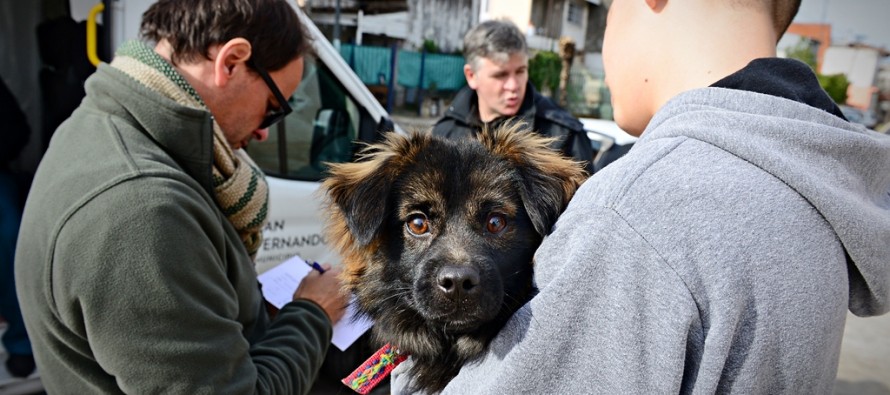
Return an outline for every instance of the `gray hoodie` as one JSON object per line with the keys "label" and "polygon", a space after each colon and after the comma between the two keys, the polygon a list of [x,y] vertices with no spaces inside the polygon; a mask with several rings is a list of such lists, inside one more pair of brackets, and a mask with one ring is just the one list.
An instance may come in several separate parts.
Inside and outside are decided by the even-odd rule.
{"label": "gray hoodie", "polygon": [[[584,184],[536,254],[536,280],[541,292],[512,317],[482,360],[466,366],[444,391],[448,394],[527,394],[830,393],[834,382],[847,309],[860,316],[883,314],[890,306],[890,139],[807,104],[767,94],[712,87],[683,93],[663,106],[629,154],[602,170]],[[403,366],[396,369],[393,387],[397,393],[401,387]]]}

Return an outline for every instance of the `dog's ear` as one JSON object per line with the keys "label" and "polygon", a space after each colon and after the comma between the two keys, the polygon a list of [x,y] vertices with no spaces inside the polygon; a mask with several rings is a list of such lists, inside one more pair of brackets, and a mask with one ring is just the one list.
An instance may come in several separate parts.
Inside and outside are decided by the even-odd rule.
{"label": "dog's ear", "polygon": [[479,135],[480,141],[495,154],[507,159],[515,170],[523,204],[537,232],[543,236],[548,235],[559,216],[564,210],[577,189],[588,176],[582,164],[566,157],[550,147],[555,139],[542,136],[530,130],[524,122],[510,122],[494,130],[485,129]]}
{"label": "dog's ear", "polygon": [[329,175],[321,185],[326,194],[327,200],[326,210],[331,222],[344,224],[354,242],[361,247],[367,246],[374,238],[385,220],[388,200],[392,187],[398,176],[410,161],[421,144],[428,139],[418,133],[408,137],[391,132],[386,134],[382,142],[368,146],[360,152],[358,161],[350,163],[330,164]]}

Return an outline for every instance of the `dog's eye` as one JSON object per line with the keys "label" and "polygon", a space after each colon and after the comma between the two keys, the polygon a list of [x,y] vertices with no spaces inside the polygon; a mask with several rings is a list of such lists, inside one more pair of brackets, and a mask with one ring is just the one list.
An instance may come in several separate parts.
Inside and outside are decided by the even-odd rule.
{"label": "dog's eye", "polygon": [[504,230],[507,224],[507,221],[504,215],[499,213],[490,213],[487,218],[486,229],[490,233],[497,234]]}
{"label": "dog's eye", "polygon": [[429,232],[429,227],[427,218],[422,214],[414,214],[409,217],[406,223],[406,226],[409,231],[410,232],[415,235],[421,235],[425,234]]}

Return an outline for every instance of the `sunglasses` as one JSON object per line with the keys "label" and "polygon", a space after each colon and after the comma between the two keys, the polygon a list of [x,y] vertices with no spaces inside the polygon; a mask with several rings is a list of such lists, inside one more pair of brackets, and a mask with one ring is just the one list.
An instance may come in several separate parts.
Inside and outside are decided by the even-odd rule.
{"label": "sunglasses", "polygon": [[275,97],[279,105],[279,108],[274,110],[269,110],[258,129],[265,129],[277,123],[290,113],[292,112],[292,109],[277,86],[274,81],[265,69],[249,59],[247,64],[258,73],[267,85]]}

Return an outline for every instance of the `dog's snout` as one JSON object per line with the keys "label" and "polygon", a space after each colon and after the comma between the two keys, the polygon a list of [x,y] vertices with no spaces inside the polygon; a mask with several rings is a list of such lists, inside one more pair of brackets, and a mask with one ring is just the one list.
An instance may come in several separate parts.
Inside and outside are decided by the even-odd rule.
{"label": "dog's snout", "polygon": [[462,266],[445,266],[439,270],[437,277],[437,283],[440,290],[447,296],[453,298],[458,298],[472,293],[477,292],[480,279],[479,271],[472,267]]}

